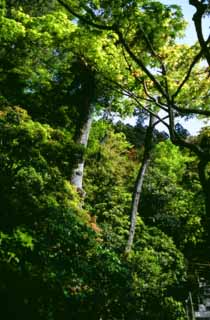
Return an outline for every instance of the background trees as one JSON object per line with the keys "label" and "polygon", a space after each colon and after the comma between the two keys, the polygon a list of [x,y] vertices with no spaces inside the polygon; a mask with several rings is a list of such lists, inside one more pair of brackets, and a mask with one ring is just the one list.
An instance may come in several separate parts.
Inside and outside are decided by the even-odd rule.
{"label": "background trees", "polygon": [[[182,33],[185,24],[178,6],[165,6],[158,2],[144,1],[60,1],[45,1],[1,1],[0,14],[1,18],[0,123],[0,171],[1,200],[0,231],[1,309],[7,319],[155,319],[185,319],[183,304],[187,294],[185,257],[190,261],[200,259],[199,245],[208,240],[208,225],[203,206],[208,210],[209,174],[208,128],[204,129],[198,137],[189,137],[176,124],[177,116],[209,115],[209,82],[206,66],[198,63],[204,52],[196,45],[191,48],[176,44],[175,39]],[[135,207],[141,212],[136,221],[136,236],[129,255],[124,254],[128,238],[132,198],[138,168],[144,163],[145,137],[149,127],[142,121],[150,115],[154,116],[156,123],[163,123],[169,131],[171,142],[167,140],[167,133],[160,134],[154,129],[151,138],[154,142],[151,154],[151,162],[144,181],[140,205]],[[133,127],[111,121],[117,115],[133,114],[133,111],[141,115],[143,120]],[[86,197],[82,196],[70,179],[82,164],[80,188],[84,186]],[[89,141],[81,139],[89,120],[93,121]]]}
{"label": "background trees", "polygon": [[[165,6],[159,3],[152,4],[147,1],[140,2],[136,1],[132,2],[128,8],[124,3],[118,2],[109,6],[105,3],[88,2],[90,5],[84,2],[80,2],[82,12],[73,1],[59,1],[67,11],[75,16],[83,23],[87,25],[93,30],[97,29],[101,32],[112,32],[117,38],[117,46],[119,54],[123,57],[127,65],[126,70],[129,70],[128,80],[122,75],[120,79],[112,76],[108,79],[118,89],[132,100],[141,108],[153,115],[155,109],[163,111],[164,115],[160,120],[168,128],[171,140],[174,144],[187,148],[195,153],[199,159],[198,171],[202,181],[203,192],[205,196],[206,217],[210,217],[209,208],[208,180],[208,176],[206,168],[209,161],[209,154],[196,140],[192,141],[182,136],[176,126],[176,120],[177,116],[186,117],[190,115],[200,115],[209,116],[208,71],[204,65],[200,65],[199,62],[202,58],[204,53],[203,48],[201,50],[195,45],[190,48],[186,46],[176,44],[175,38],[183,33],[184,23],[178,6]],[[208,6],[203,3],[199,13],[199,24],[201,29],[201,20],[203,15],[207,12]],[[203,39],[203,43],[208,51],[207,43]],[[150,31],[158,25],[155,33]],[[194,19],[197,19],[195,14]]]}

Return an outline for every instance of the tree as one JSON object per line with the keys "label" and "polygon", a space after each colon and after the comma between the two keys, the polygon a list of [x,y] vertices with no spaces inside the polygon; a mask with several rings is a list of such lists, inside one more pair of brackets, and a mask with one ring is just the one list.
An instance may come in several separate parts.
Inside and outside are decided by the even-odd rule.
{"label": "tree", "polygon": [[193,0],[189,0],[189,4],[195,7],[196,11],[193,16],[193,19],[197,35],[198,40],[203,54],[209,66],[210,66],[210,55],[209,42],[210,38],[209,35],[207,39],[205,39],[203,31],[202,20],[205,17],[209,14],[209,6],[210,4],[208,0],[204,1]]}
{"label": "tree", "polygon": [[[106,238],[93,230],[88,213],[83,210],[79,209],[79,198],[67,179],[72,158],[78,153],[78,146],[72,141],[70,146],[71,137],[67,133],[32,120],[24,109],[7,107],[0,115],[1,161],[1,213],[0,250],[1,254],[0,267],[2,276],[0,289],[1,299],[1,309],[8,319],[25,319],[29,318],[34,319],[81,319],[110,319],[135,318],[140,315],[146,319],[151,319],[151,314],[147,312],[149,304],[154,303],[159,320],[166,305],[165,300],[165,292],[177,285],[181,285],[184,275],[183,257],[171,240],[156,229],[149,229],[141,223],[139,225],[136,249],[128,260],[119,254],[119,244],[112,246],[106,243]],[[119,161],[126,166],[131,165],[115,157],[119,148],[127,161],[125,150],[129,151],[129,147],[122,135],[116,134],[116,139],[111,135],[108,147],[112,147],[113,153],[112,161]],[[122,179],[128,178],[126,172],[119,168],[117,173],[114,167],[112,173],[113,177],[118,177],[118,183],[123,187]],[[117,214],[110,222],[111,227],[115,228],[117,218]],[[121,226],[121,236],[123,227],[123,221],[118,221]],[[125,234],[127,227],[127,223],[123,230]],[[171,314],[168,310],[168,320]],[[176,303],[173,298],[171,304]],[[109,156],[105,151],[104,156]]]}
{"label": "tree", "polygon": [[204,233],[205,225],[203,220],[205,216],[204,199],[201,186],[196,168],[197,164],[197,158],[186,150],[180,149],[172,144],[171,141],[167,140],[156,145],[153,152],[153,157],[145,181],[143,191],[141,204],[142,212],[142,218],[147,225],[156,226],[173,239],[177,247],[182,250],[187,258],[191,259],[197,255],[197,249],[204,239]]}
{"label": "tree", "polygon": [[155,124],[155,121],[154,116],[150,115],[150,120],[146,133],[144,145],[144,152],[142,161],[141,165],[139,169],[138,175],[136,179],[135,190],[134,190],[132,203],[131,210],[131,221],[129,235],[127,243],[125,250],[125,253],[128,254],[131,250],[133,244],[135,232],[137,216],[137,212],[139,208],[140,198],[141,198],[144,179],[147,170],[151,159],[151,152],[153,145],[153,132]]}
{"label": "tree", "polygon": [[[110,91],[96,74],[93,58],[102,60],[97,52],[104,43],[103,37],[96,40],[95,35],[87,40],[87,30],[80,26],[76,26],[73,22],[69,21],[66,14],[62,12],[53,4],[49,7],[43,3],[31,8],[29,4],[24,3],[25,10],[35,16],[30,16],[21,10],[19,2],[13,5],[5,3],[5,9],[2,13],[3,25],[3,34],[13,34],[4,41],[4,48],[1,53],[2,65],[2,84],[1,88],[2,102],[6,105],[20,105],[27,109],[34,120],[49,124],[56,128],[65,128],[72,133],[76,142],[86,147],[93,114],[97,109],[104,108],[112,102],[117,99],[117,94]],[[82,158],[69,179],[83,194],[82,187],[84,161]],[[84,39],[79,43],[78,38]],[[7,14],[10,6],[11,12]],[[23,64],[23,54],[25,59]]]}
{"label": "tree", "polygon": [[[135,160],[137,154],[122,132],[118,133],[114,132],[115,126],[107,121],[101,120],[94,123],[90,135],[88,150],[86,157],[86,166],[84,182],[85,188],[87,192],[85,203],[85,207],[97,221],[103,232],[103,237],[107,247],[113,248],[118,252],[123,252],[125,247],[127,235],[127,228],[129,219],[132,188],[135,180],[134,175],[136,174],[137,160]],[[133,158],[134,151],[134,160]]]}
{"label": "tree", "polygon": [[1,244],[0,248],[1,256],[0,262],[1,276],[0,292],[1,296],[1,309],[8,319],[21,318],[43,319],[50,318],[55,319],[63,314],[66,302],[66,291],[83,281],[83,272],[86,268],[87,256],[97,242],[95,240],[95,233],[90,226],[88,214],[78,209],[79,199],[67,179],[72,162],[79,149],[71,140],[70,136],[61,131],[31,120],[26,111],[20,108],[11,108],[7,107],[0,115],[1,163],[1,174],[0,179],[1,191],[1,227],[0,234]]}
{"label": "tree", "polygon": [[[203,54],[203,48],[199,51],[196,46],[189,47],[175,44],[175,38],[183,31],[184,23],[181,18],[181,14],[177,6],[165,6],[159,3],[151,3],[145,0],[140,4],[136,1],[132,2],[128,6],[120,1],[113,3],[109,7],[104,3],[90,2],[88,7],[86,2],[81,2],[80,6],[84,11],[79,10],[78,6],[72,1],[67,1],[59,0],[59,3],[64,6],[66,10],[90,27],[91,31],[97,29],[108,33],[112,32],[117,38],[117,45],[119,52],[124,57],[127,64],[127,68],[134,79],[128,81],[122,78],[121,82],[111,76],[110,81],[119,90],[135,102],[139,107],[144,109],[153,114],[154,106],[159,110],[165,111],[166,115],[159,119],[169,130],[171,141],[176,145],[188,148],[196,154],[200,160],[199,171],[203,172],[199,174],[204,177],[207,173],[206,166],[210,159],[207,151],[195,142],[190,142],[188,138],[183,138],[176,129],[176,116],[202,115],[208,117],[210,113],[208,106],[209,100],[208,90],[209,86],[209,80],[206,68],[198,64]],[[210,218],[209,205],[206,201],[206,215]],[[202,183],[204,195],[209,192]],[[169,125],[165,120],[167,117],[169,121]],[[156,32],[151,33],[155,28]],[[94,12],[97,7],[98,12]]]}
{"label": "tree", "polygon": [[[135,238],[130,255],[124,256],[124,249],[127,241],[131,196],[140,160],[143,164],[149,158],[152,126],[145,127],[137,150],[135,138],[131,145],[126,135],[119,131],[119,127],[104,118],[93,122],[88,148],[81,145],[81,134],[92,112],[106,108],[107,112],[117,111],[123,115],[135,108],[144,109],[145,114],[150,114],[170,128],[164,118],[169,116],[169,108],[164,93],[172,94],[176,84],[184,75],[188,49],[174,45],[176,31],[180,31],[183,25],[178,7],[167,7],[148,1],[100,1],[65,1],[77,9],[77,18],[56,1],[36,1],[33,6],[29,0],[17,1],[2,1],[1,19],[2,25],[0,58],[2,62],[1,79],[0,143],[0,184],[1,190],[0,267],[2,276],[0,282],[1,310],[5,312],[8,319],[95,319],[159,319],[184,319],[184,313],[180,292],[184,292],[185,270],[184,258],[172,240],[172,233],[168,235],[159,221],[157,227],[147,225],[137,216]],[[192,192],[188,192],[176,175],[181,177],[183,172],[181,167],[185,160],[178,153],[178,148],[161,144],[157,152],[163,159],[163,153],[170,155],[172,164],[154,158],[156,166],[147,171],[147,178],[156,186],[158,181],[162,182],[164,172],[168,172],[170,182],[176,185],[175,196],[171,187],[169,196],[164,193],[162,209],[172,211],[176,208],[173,199],[174,195],[181,209],[174,216],[183,217],[186,207],[180,194],[184,190],[184,197],[191,199]],[[192,70],[192,75],[179,90],[175,101],[181,105],[173,105],[175,119],[190,92],[198,110],[205,94],[208,90],[208,80],[205,85],[202,66]],[[81,209],[81,199],[69,181],[78,165],[86,160],[84,184],[87,196]],[[197,140],[186,136],[181,128],[174,129],[182,141],[207,149],[208,131]],[[162,60],[167,66],[167,77],[159,76]],[[149,143],[145,147],[145,158],[142,144],[146,130],[149,134]],[[157,115],[160,107],[166,111],[166,116]],[[140,68],[135,60],[135,55],[141,58]],[[180,66],[174,63],[181,60],[185,61]],[[161,56],[158,60],[155,51]],[[104,6],[101,11],[99,4]],[[199,90],[203,96],[198,96]]]}

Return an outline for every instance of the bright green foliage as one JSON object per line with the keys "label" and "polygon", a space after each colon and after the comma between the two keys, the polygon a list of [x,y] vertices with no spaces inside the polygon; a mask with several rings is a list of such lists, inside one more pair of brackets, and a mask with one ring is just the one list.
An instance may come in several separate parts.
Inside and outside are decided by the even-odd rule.
{"label": "bright green foliage", "polygon": [[[96,289],[92,291],[98,294],[92,298],[100,305],[101,313],[107,319],[128,319],[141,317],[145,319],[152,319],[155,314],[156,319],[161,319],[164,313],[167,320],[176,314],[184,315],[181,303],[177,302],[171,298],[171,311],[166,305],[170,304],[165,302],[165,295],[169,292],[173,292],[175,286],[182,286],[184,278],[184,262],[182,254],[178,251],[170,238],[155,228],[147,228],[139,218],[134,250],[125,262],[109,250],[113,248],[115,252],[124,251],[125,244],[127,239],[129,212],[130,214],[132,184],[137,166],[137,154],[134,148],[125,140],[125,135],[114,133],[112,127],[103,121],[99,121],[94,124],[90,138],[89,149],[86,161],[86,174],[85,183],[87,192],[86,199],[86,205],[91,215],[95,215],[103,237],[104,243],[108,248],[100,258],[100,263],[95,261],[95,268],[98,267],[97,278],[94,283]],[[107,257],[113,258],[112,263]],[[109,268],[108,274],[104,269]],[[181,163],[177,163],[177,165],[181,168]],[[88,317],[93,317],[92,313]]]}
{"label": "bright green foliage", "polygon": [[[64,71],[67,67],[66,60],[61,63],[57,57],[56,52],[61,46],[57,41],[64,41],[64,38],[69,37],[75,28],[68,20],[65,15],[61,13],[49,14],[43,17],[32,17],[19,10],[12,10],[12,19],[4,18],[13,24],[20,25],[24,32],[13,38],[6,38],[1,50],[0,57],[2,62],[1,77],[1,94],[4,101],[10,104],[20,104],[25,107],[29,108],[32,102],[38,107],[40,103],[46,103],[41,95],[45,89],[45,93],[49,92],[53,86],[53,81],[59,72],[60,68]],[[19,29],[13,27],[14,31]],[[72,56],[70,52],[69,57]]]}
{"label": "bright green foliage", "polygon": [[[117,28],[122,33],[127,44],[134,54],[141,59],[144,63],[152,68],[160,68],[160,59],[156,59],[150,51],[151,47],[154,52],[161,50],[163,46],[173,44],[176,37],[181,36],[186,25],[179,7],[175,5],[171,6],[166,6],[156,1],[145,0],[141,1],[137,0],[129,2],[121,0],[117,1],[88,1],[76,1],[66,0],[65,3],[69,4],[75,12],[82,12],[87,20],[102,26],[114,27],[112,31],[103,31],[103,34],[107,37],[112,53],[106,50],[106,46],[103,46],[103,51],[104,63],[98,65],[102,73],[109,66],[110,72],[107,74],[111,80],[116,81],[126,88],[138,89],[138,93],[142,93],[142,86],[139,84],[146,79],[146,75],[132,59],[131,60],[120,44],[119,37],[114,31]],[[96,10],[95,15],[90,13],[90,8]],[[94,35],[94,27],[89,33]],[[119,69],[121,70],[117,76],[115,71]],[[137,82],[134,76],[134,74],[138,78]],[[116,59],[119,66],[116,66]],[[99,31],[96,34],[98,38]]]}
{"label": "bright green foliage", "polygon": [[[37,191],[41,191],[43,187],[43,182],[39,173],[44,173],[50,165],[52,171],[60,173],[67,178],[70,176],[71,170],[77,159],[81,158],[82,149],[73,143],[71,136],[68,132],[50,128],[48,125],[41,125],[40,123],[32,121],[24,109],[17,108],[16,109],[8,108],[6,110],[1,112],[1,139],[2,143],[1,148],[2,152],[1,159],[2,164],[5,168],[14,169],[14,171],[21,180],[24,181],[25,172],[31,176],[31,184],[33,188],[35,182],[37,186]],[[34,166],[38,171],[38,175],[34,171]],[[23,166],[26,168],[24,173]],[[18,169],[22,170],[20,174]]]}
{"label": "bright green foliage", "polygon": [[187,319],[184,307],[183,306],[180,302],[176,301],[171,297],[167,297],[164,302],[165,302],[164,309],[163,313],[166,318],[169,317],[170,317],[171,320],[185,320]]}
{"label": "bright green foliage", "polygon": [[200,146],[204,148],[207,152],[209,150],[210,142],[210,127],[208,126],[207,126],[203,128],[202,129],[199,134],[197,138]]}
{"label": "bright green foliage", "polygon": [[132,161],[132,147],[126,140],[124,134],[120,133],[114,133],[112,127],[102,121],[95,123],[90,138],[89,147],[89,151],[86,162],[85,184],[85,188],[87,191],[86,205],[91,215],[95,215],[99,224],[102,226],[106,234],[107,240],[109,245],[114,242],[115,244],[123,249],[124,243],[127,236],[127,229],[129,218],[131,202],[131,190],[134,180],[134,178],[136,163]]}
{"label": "bright green foliage", "polygon": [[[172,285],[181,283],[184,279],[184,271],[183,256],[176,248],[172,240],[157,228],[155,227],[151,228],[146,226],[141,222],[138,226],[138,236],[135,247],[136,255],[143,262],[138,266],[141,268],[150,268],[151,275],[151,281],[148,282],[151,284],[150,290],[153,291],[152,285],[156,286],[157,284],[162,285],[162,289]],[[149,276],[149,270],[144,270],[145,275]],[[143,254],[144,258],[142,258],[140,253],[143,249]]]}
{"label": "bright green foliage", "polygon": [[[136,234],[137,240],[135,246],[135,250],[129,259],[132,264],[133,290],[139,298],[142,298],[141,310],[143,314],[139,313],[143,318],[148,319],[156,318],[157,319],[162,319],[164,312],[165,314],[164,308],[166,308],[164,297],[168,294],[173,291],[174,286],[180,287],[180,291],[184,280],[184,262],[182,254],[177,250],[171,239],[165,235],[156,228],[148,228],[142,223],[140,223]],[[168,314],[165,315],[166,319],[171,319],[172,313],[168,310]],[[177,303],[180,307],[182,305]]]}
{"label": "bright green foliage", "polygon": [[[145,79],[148,87],[154,94],[158,90],[128,55],[119,43],[119,31],[125,35],[126,42],[150,69],[157,73],[161,65],[160,60],[150,53],[149,43],[167,65],[169,92],[173,93],[182,79],[192,57],[197,51],[196,47],[189,53],[188,48],[174,45],[175,37],[181,34],[185,24],[178,6],[166,7],[156,1],[104,1],[66,0],[77,12],[94,23],[106,25],[107,29],[97,29],[78,20],[61,6],[58,1],[0,1],[0,63],[0,189],[0,298],[1,314],[5,313],[5,319],[36,320],[98,319],[115,320],[129,319],[160,320],[185,320],[182,302],[186,298],[184,286],[186,276],[184,258],[178,247],[186,251],[202,240],[203,195],[194,167],[197,163],[195,158],[172,145],[168,141],[157,145],[144,188],[134,247],[129,257],[123,255],[129,229],[130,209],[136,173],[142,153],[145,130],[127,130],[103,120],[94,121],[87,152],[75,142],[90,109],[96,113],[107,107],[106,114],[115,111],[122,115],[130,114],[136,105],[121,95],[122,88],[116,85],[116,81],[144,97],[145,93],[140,85]],[[193,71],[192,78],[176,99],[183,107],[190,91],[196,107],[202,102],[208,103],[208,80],[202,67]],[[86,199],[81,199],[69,182],[72,171],[84,155],[86,160],[85,181]],[[208,128],[198,138],[201,147],[208,149]],[[157,75],[159,81],[164,80]]]}
{"label": "bright green foliage", "polygon": [[[176,91],[186,76],[186,75],[193,60],[198,52],[198,46],[194,45],[191,49],[188,45],[176,45],[178,44],[169,46],[167,45],[161,47],[159,54],[167,69],[166,77],[170,96],[171,95],[175,94]],[[209,96],[208,92],[209,88],[209,78],[207,70],[205,64],[202,63],[195,66],[191,72],[189,78],[186,82],[176,98],[176,103],[181,107],[187,110],[189,108],[200,109],[202,105],[202,110],[208,110],[209,102]],[[162,77],[160,77],[160,82]]]}
{"label": "bright green foliage", "polygon": [[[167,39],[167,34],[174,38],[183,26],[182,15],[179,7],[175,5],[167,7],[157,1],[144,0],[142,1],[136,0],[128,2],[123,0],[111,1],[102,1],[94,0],[90,1],[82,0],[81,1],[67,0],[65,3],[69,4],[73,8],[75,12],[81,12],[86,14],[86,18],[98,24],[112,26],[112,24],[119,24],[120,27],[127,29],[129,37],[135,37],[135,39],[138,43],[143,29],[147,35],[151,37],[155,44],[159,46]],[[95,16],[91,15],[90,9],[95,10]],[[155,29],[158,24],[159,28]],[[133,25],[133,29],[131,28],[131,24]]]}
{"label": "bright green foliage", "polygon": [[[101,178],[104,196],[106,196],[104,204],[111,202],[109,216],[104,215],[103,207],[98,209],[98,217],[104,231],[97,235],[90,227],[87,214],[79,209],[78,197],[64,177],[63,166],[57,158],[60,142],[65,148],[65,135],[60,131],[32,121],[25,111],[19,108],[13,109],[9,108],[1,113],[1,162],[2,166],[1,185],[1,202],[2,206],[1,225],[1,271],[4,276],[1,280],[1,292],[4,298],[9,295],[10,303],[19,318],[45,319],[72,318],[87,319],[101,316],[111,320],[141,316],[149,320],[151,316],[147,311],[151,302],[160,312],[156,319],[161,319],[161,308],[164,308],[164,293],[175,285],[180,284],[184,275],[183,258],[169,239],[157,230],[148,229],[140,222],[136,250],[128,260],[116,253],[119,246],[117,240],[122,245],[127,226],[127,219],[125,194],[129,194],[124,184],[128,176],[122,168],[135,165],[129,162],[129,151],[131,147],[122,134],[114,134],[112,130],[108,132],[105,143],[94,147],[94,155],[99,147],[101,160],[97,165],[100,169],[101,175],[95,176]],[[96,131],[99,138],[106,127],[103,123]],[[58,149],[49,159],[49,154],[54,143]],[[113,197],[107,191],[112,187]],[[121,206],[117,203],[121,199]],[[103,235],[105,240],[99,239]],[[108,237],[115,237],[114,241]]]}
{"label": "bright green foliage", "polygon": [[[3,16],[2,28],[7,22],[18,27],[12,28],[17,31],[19,25],[24,31],[17,36],[5,38],[0,54],[0,59],[2,66],[0,73],[1,87],[0,92],[2,105],[20,105],[27,109],[34,119],[49,124],[54,127],[64,127],[76,135],[80,129],[82,123],[87,115],[85,108],[87,94],[91,95],[90,102],[97,109],[106,108],[112,100],[112,107],[122,112],[121,106],[115,101],[120,100],[118,94],[107,88],[106,79],[111,73],[114,78],[121,77],[121,66],[125,65],[112,41],[112,36],[104,34],[98,35],[90,34],[86,28],[77,25],[69,20],[67,14],[61,10],[49,11],[46,15],[31,16],[18,7],[12,9],[10,18]],[[112,53],[115,64],[111,65],[106,58]],[[100,77],[103,72],[103,79]],[[122,111],[128,113],[129,111]]]}
{"label": "bright green foliage", "polygon": [[169,303],[165,299],[166,293],[173,290],[174,285],[181,287],[182,282],[184,279],[184,263],[183,256],[179,253],[170,239],[162,233],[156,229],[148,229],[141,222],[141,232],[139,229],[139,246],[136,252],[132,252],[128,260],[101,246],[97,248],[96,255],[92,261],[92,269],[87,270],[88,280],[88,288],[89,300],[85,301],[84,296],[80,296],[81,305],[77,314],[80,319],[94,318],[98,319],[100,317],[107,319],[135,319],[142,318],[148,320],[152,319],[155,315],[156,319],[162,319],[163,314],[165,314],[165,319],[170,320],[174,313],[183,314],[181,304],[171,298],[170,302],[172,306],[168,308]]}
{"label": "bright green foliage", "polygon": [[[48,126],[33,122],[24,110],[17,108],[9,108],[1,112],[0,119],[0,134],[1,144],[0,149],[1,175],[0,179],[1,191],[1,250],[1,295],[9,297],[9,308],[15,312],[24,319],[33,315],[33,319],[46,319],[52,307],[54,292],[60,292],[55,301],[59,303],[52,312],[61,312],[61,306],[64,302],[64,291],[67,279],[69,286],[71,281],[78,279],[80,272],[77,265],[82,266],[80,259],[86,255],[87,248],[91,248],[94,242],[94,233],[88,225],[88,217],[86,213],[78,210],[79,200],[66,178],[70,173],[75,157],[79,150],[71,141],[69,135],[61,131],[52,129]],[[46,300],[50,286],[52,291],[50,295],[51,305]],[[33,308],[37,311],[32,312]]]}
{"label": "bright green foliage", "polygon": [[148,223],[157,226],[167,234],[173,237],[175,243],[183,248],[192,245],[194,245],[202,239],[203,228],[201,222],[204,209],[203,197],[201,195],[201,187],[198,176],[195,172],[193,176],[189,176],[187,168],[193,168],[193,164],[195,161],[195,157],[190,156],[187,154],[180,151],[178,147],[172,145],[171,141],[166,141],[158,144],[155,149],[154,155],[154,159],[149,170],[145,183],[142,204],[142,213]]}

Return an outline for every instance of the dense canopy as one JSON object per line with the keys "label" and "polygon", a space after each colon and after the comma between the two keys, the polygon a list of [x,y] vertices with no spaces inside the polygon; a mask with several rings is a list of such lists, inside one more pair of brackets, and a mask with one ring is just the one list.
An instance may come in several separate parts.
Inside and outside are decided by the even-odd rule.
{"label": "dense canopy", "polygon": [[[210,37],[205,37],[203,29],[203,19],[209,23],[209,1],[189,0],[188,7],[193,6],[195,12],[193,18],[197,42],[190,46],[181,42],[187,24],[178,1],[168,5],[152,0],[51,0],[0,0],[0,189],[0,305],[2,318],[10,320],[65,320],[69,319],[122,320],[181,320],[194,319],[200,279],[210,282],[210,128],[207,124],[210,116]],[[199,133],[193,136],[183,125],[184,121],[196,120],[205,122]],[[159,129],[160,123],[164,129]]]}

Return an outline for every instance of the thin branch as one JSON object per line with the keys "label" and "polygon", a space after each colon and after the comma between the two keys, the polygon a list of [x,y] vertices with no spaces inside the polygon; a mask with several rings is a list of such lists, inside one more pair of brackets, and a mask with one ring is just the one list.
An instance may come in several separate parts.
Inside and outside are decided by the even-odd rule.
{"label": "thin branch", "polygon": [[[148,106],[150,106],[151,101],[149,99],[149,101],[140,97],[134,93],[132,92],[128,89],[122,86],[122,85],[115,81],[104,77],[106,81],[107,81],[114,84],[116,87],[117,88],[121,89],[116,91],[120,92],[119,93],[123,94],[128,97],[133,99],[137,104],[139,106],[144,110],[149,113],[155,117],[169,129],[169,125],[164,121],[154,112],[149,109]],[[138,100],[143,100],[150,103],[146,106],[145,106]],[[167,112],[167,109],[164,108],[163,110]]]}
{"label": "thin branch", "polygon": [[210,51],[207,45],[210,40],[209,37],[206,42],[204,39],[202,27],[202,18],[206,11],[208,7],[208,5],[203,2],[196,0],[189,0],[189,3],[195,7],[196,9],[196,11],[193,17],[194,22],[197,35],[201,48],[210,67]]}
{"label": "thin branch", "polygon": [[132,67],[128,60],[126,56],[125,49],[124,47],[123,49],[123,56],[126,63],[128,67],[128,69],[130,72],[132,76],[134,76],[135,79],[141,84],[142,84],[142,81],[137,77],[135,73],[132,69]]}
{"label": "thin branch", "polygon": [[170,136],[172,141],[175,140],[175,131],[176,133],[175,128],[174,114],[174,110],[169,100],[168,102],[168,106],[169,122],[169,130]]}
{"label": "thin branch", "polygon": [[194,58],[186,74],[184,79],[183,80],[180,84],[176,91],[172,96],[173,101],[178,95],[182,88],[185,84],[189,78],[193,69],[196,64],[200,59],[202,57],[203,51],[202,49]]}
{"label": "thin branch", "polygon": [[79,19],[86,24],[90,25],[101,30],[110,30],[114,31],[115,27],[114,25],[111,26],[103,25],[96,23],[86,18],[82,15],[81,15],[74,11],[74,9],[68,4],[65,1],[61,0],[57,0],[59,4],[65,8],[66,10],[74,16]]}
{"label": "thin branch", "polygon": [[119,89],[120,90],[116,89],[119,93],[124,95],[134,100],[138,106],[142,109],[155,117],[159,120],[158,123],[160,123],[160,122],[167,127],[168,131],[169,129],[169,125],[163,120],[167,118],[168,117],[161,118],[154,112],[149,108],[150,104],[146,105],[146,106],[142,104],[139,100],[139,97],[134,94],[128,90],[124,88],[119,85]]}
{"label": "thin branch", "polygon": [[204,156],[204,152],[203,151],[199,146],[182,139],[178,133],[174,131],[174,135],[173,139],[171,138],[172,141],[175,145],[185,147],[189,149],[195,153],[198,157],[202,157]]}
{"label": "thin branch", "polygon": [[71,6],[62,0],[57,0],[66,10],[79,19],[83,22],[96,28],[103,30],[110,30],[114,32],[118,35],[119,39],[120,42],[130,56],[139,66],[146,74],[152,81],[159,91],[163,96],[167,96],[164,90],[159,82],[155,77],[149,70],[145,65],[143,61],[135,55],[133,51],[130,48],[116,24],[114,24],[110,26],[102,25],[94,22],[88,19],[74,11]]}
{"label": "thin branch", "polygon": [[[154,127],[160,123],[161,122],[169,118],[169,115],[166,116],[162,118],[161,117],[161,121],[159,120],[154,123],[153,126]],[[157,116],[156,117],[157,119]]]}
{"label": "thin branch", "polygon": [[[176,104],[173,101],[172,105],[173,103],[173,109],[183,114],[189,115],[190,114],[201,115],[210,116],[210,110],[206,110],[194,108],[188,108],[180,107]],[[162,107],[163,111],[165,106],[165,111],[169,109],[166,108],[168,108],[168,104],[161,102]]]}
{"label": "thin branch", "polygon": [[210,116],[210,110],[206,110],[200,109],[191,108],[185,109],[187,108],[180,107],[175,104],[173,104],[173,109],[175,109],[177,111],[187,115],[191,114],[195,114],[199,115],[197,114],[201,115]]}
{"label": "thin branch", "polygon": [[143,84],[144,91],[146,95],[149,99],[139,97],[139,99],[154,103],[162,109],[167,112],[167,108],[165,108],[161,103],[160,104],[156,98],[149,94],[149,92],[147,88],[145,80],[141,80],[135,73],[135,72],[132,71],[132,67],[128,60],[124,51],[123,49],[123,55],[126,62],[129,70],[131,74],[141,85]]}
{"label": "thin branch", "polygon": [[[153,116],[158,119],[158,123],[162,123],[165,127],[166,126],[169,131],[169,126],[164,120],[168,118],[168,116],[165,116],[162,118],[159,116],[149,108],[148,108],[151,104],[151,102],[157,103],[155,100],[153,101],[142,98],[137,95],[117,82],[108,78],[104,77],[105,80],[109,83],[113,83],[117,89],[115,90],[118,92],[134,100],[139,107],[147,112]],[[143,100],[147,102],[149,102],[149,104],[145,106],[138,100]],[[161,108],[166,112],[168,112],[168,110],[160,105],[160,109]],[[111,88],[113,88],[112,86]]]}
{"label": "thin branch", "polygon": [[[142,33],[146,43],[153,57],[156,58],[159,62],[161,66],[163,76],[167,75],[166,74],[166,68],[162,60],[158,54],[155,51],[150,41],[142,28],[140,26],[140,29]],[[132,72],[131,64],[129,63],[124,51],[123,49],[123,55],[126,62],[131,73],[135,78],[138,82],[139,80],[140,84],[142,84],[142,80],[141,80],[134,74]],[[168,95],[169,95],[168,90],[168,85],[166,77],[165,79],[164,77],[165,81],[165,88]],[[151,98],[151,96],[149,97],[153,100],[155,98]],[[145,92],[146,94],[146,91]]]}
{"label": "thin branch", "polygon": [[151,95],[150,94],[146,85],[146,83],[147,82],[143,81],[143,86],[145,94],[151,99],[149,101],[154,103],[162,109],[167,112],[168,112],[168,108],[166,107],[164,107],[164,105],[158,101],[158,99]]}
{"label": "thin branch", "polygon": [[144,91],[146,95],[149,99],[142,98],[138,97],[142,100],[144,100],[148,102],[152,102],[154,103],[162,109],[167,112],[167,108],[166,108],[160,103],[159,103],[157,99],[151,95],[150,95],[146,85],[146,82],[143,80],[139,79],[139,77],[135,74],[136,73],[132,71],[132,67],[128,60],[124,51],[123,49],[123,55],[126,62],[129,70],[132,76],[134,76],[134,77],[141,85],[143,84]]}
{"label": "thin branch", "polygon": [[166,97],[166,94],[164,90],[159,82],[155,77],[149,70],[145,65],[143,61],[138,57],[135,55],[133,51],[132,51],[127,43],[124,38],[120,30],[119,29],[115,31],[118,34],[120,42],[127,52],[132,59],[143,71],[150,79],[154,84],[160,93],[165,97]]}
{"label": "thin branch", "polygon": [[161,123],[166,126],[169,131],[169,125],[163,120],[166,119],[166,117],[162,118],[159,116],[149,108],[147,108],[151,105],[148,105],[144,106],[135,96],[128,94],[130,93],[125,93],[125,95],[131,97],[137,104],[139,106],[144,110],[159,120],[159,123]]}
{"label": "thin branch", "polygon": [[167,95],[169,96],[168,84],[167,80],[165,76],[166,76],[166,69],[165,65],[160,57],[156,52],[151,43],[149,39],[142,28],[140,27],[141,32],[142,32],[147,45],[153,57],[157,59],[159,62],[161,66],[162,74],[164,77],[165,87]]}

